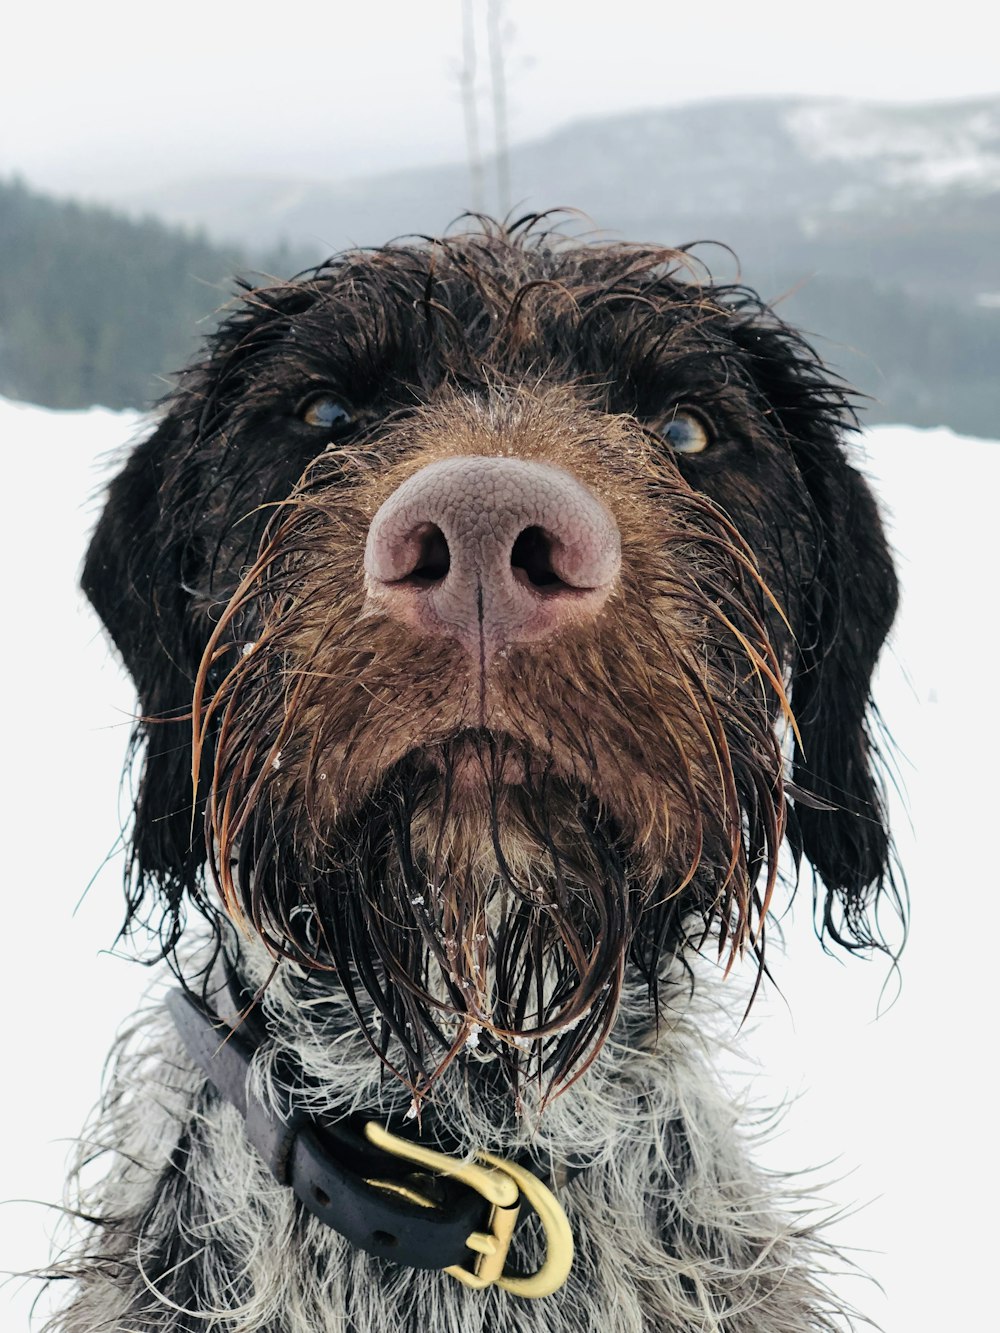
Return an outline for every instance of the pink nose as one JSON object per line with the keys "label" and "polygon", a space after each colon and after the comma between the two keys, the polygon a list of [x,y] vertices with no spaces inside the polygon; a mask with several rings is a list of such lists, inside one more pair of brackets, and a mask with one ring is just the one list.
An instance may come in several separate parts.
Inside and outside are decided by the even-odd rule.
{"label": "pink nose", "polygon": [[559,467],[524,460],[488,457],[462,457],[430,464],[410,478],[380,507],[370,526],[364,557],[369,597],[393,617],[419,631],[456,639],[479,660],[488,661],[503,645],[543,641],[561,628],[595,617],[606,601],[620,569],[620,534],[613,516],[581,482]]}

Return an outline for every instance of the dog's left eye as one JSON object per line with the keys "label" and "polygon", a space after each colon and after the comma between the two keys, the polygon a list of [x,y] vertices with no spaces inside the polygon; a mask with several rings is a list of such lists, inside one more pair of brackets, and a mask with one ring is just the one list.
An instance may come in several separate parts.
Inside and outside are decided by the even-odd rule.
{"label": "dog's left eye", "polygon": [[712,442],[712,433],[708,425],[699,414],[683,408],[678,408],[672,416],[657,427],[657,432],[671,447],[675,452],[686,454],[697,454],[707,449]]}
{"label": "dog's left eye", "polygon": [[329,431],[344,431],[354,423],[355,417],[350,407],[332,395],[320,394],[307,399],[298,409],[298,415],[308,425]]}

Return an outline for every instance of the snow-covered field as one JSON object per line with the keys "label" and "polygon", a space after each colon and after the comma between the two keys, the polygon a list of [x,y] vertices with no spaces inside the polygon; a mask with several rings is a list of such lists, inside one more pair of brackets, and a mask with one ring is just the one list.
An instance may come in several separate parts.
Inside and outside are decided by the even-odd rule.
{"label": "snow-covered field", "polygon": [[[769,993],[740,1038],[761,1066],[751,1089],[760,1102],[795,1098],[765,1157],[776,1168],[815,1166],[822,1194],[835,1209],[857,1209],[834,1232],[885,1291],[844,1278],[845,1290],[890,1333],[986,1327],[994,1302],[980,1286],[995,1264],[996,1132],[992,963],[999,879],[993,849],[1000,792],[995,770],[1000,742],[995,641],[1000,444],[959,438],[948,432],[885,427],[866,436],[867,469],[878,485],[897,549],[904,591],[903,611],[876,688],[881,709],[898,742],[907,801],[896,801],[895,827],[913,899],[913,926],[898,996],[884,964],[826,958],[811,936],[807,910],[790,927],[788,961],[771,958],[784,995]],[[98,1094],[101,1066],[116,1025],[135,1004],[150,975],[108,952],[121,916],[115,795],[132,709],[132,695],[74,585],[105,452],[123,444],[137,427],[136,419],[103,411],[63,415],[0,402],[7,503],[2,527],[6,648],[2,658],[6,764],[2,931],[3,1088],[0,1205],[0,1269],[23,1269],[44,1262],[53,1218],[43,1202],[59,1200],[67,1146]],[[33,1291],[14,1281],[0,1292],[0,1328],[24,1329]]]}

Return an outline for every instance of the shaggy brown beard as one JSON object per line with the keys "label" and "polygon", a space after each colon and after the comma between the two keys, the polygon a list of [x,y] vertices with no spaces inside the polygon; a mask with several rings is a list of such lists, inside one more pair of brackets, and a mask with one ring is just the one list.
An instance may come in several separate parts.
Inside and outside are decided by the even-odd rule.
{"label": "shaggy brown beard", "polygon": [[783,760],[774,725],[787,710],[773,630],[783,622],[748,550],[721,512],[664,466],[654,505],[617,506],[624,548],[621,605],[594,627],[565,635],[544,655],[512,647],[486,685],[450,641],[423,641],[363,605],[356,546],[385,487],[333,487],[320,465],[277,513],[258,559],[228,603],[205,654],[195,694],[194,780],[209,771],[205,821],[211,870],[231,916],[249,922],[271,950],[342,986],[376,1052],[420,1097],[471,1039],[498,1057],[514,1086],[536,1076],[555,1094],[586,1068],[613,1025],[628,967],[645,976],[655,1010],[665,964],[693,935],[702,944],[717,923],[720,956],[753,947],[762,958],[763,926],[784,826]]}

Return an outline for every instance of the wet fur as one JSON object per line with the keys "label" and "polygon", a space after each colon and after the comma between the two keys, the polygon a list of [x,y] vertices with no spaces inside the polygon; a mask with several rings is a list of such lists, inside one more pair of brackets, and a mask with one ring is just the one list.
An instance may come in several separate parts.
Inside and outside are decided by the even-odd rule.
{"label": "wet fur", "polygon": [[[370,1260],[297,1210],[248,1147],[232,1108],[218,1104],[157,1013],[124,1053],[99,1136],[123,1153],[88,1208],[98,1219],[81,1258],[67,1263],[80,1288],[54,1329],[85,1330],[553,1329],[814,1330],[843,1315],[821,1287],[822,1243],[781,1209],[780,1187],[757,1172],[709,1070],[700,948],[760,968],[781,840],[816,872],[818,924],[833,942],[861,950],[882,944],[879,905],[899,907],[870,730],[869,677],[895,610],[895,582],[873,498],[844,455],[851,406],[806,344],[743,289],[711,287],[683,253],[624,246],[574,246],[532,225],[342,257],[294,283],[247,292],[113,484],[87,559],[83,583],[133,674],[140,696],[142,765],[128,871],[129,926],[148,926],[188,987],[204,990],[221,947],[258,991],[273,1034],[255,1069],[265,1088],[291,1050],[309,1077],[296,1094],[319,1112],[414,1110],[470,1147],[527,1148],[555,1167],[581,1152],[590,1165],[561,1191],[581,1251],[565,1291],[535,1304]],[[622,534],[622,585],[598,621],[538,648],[513,646],[487,674],[449,641],[422,641],[364,604],[361,558],[368,524],[384,498],[425,463],[473,453],[539,459],[571,470],[612,510]],[[703,413],[716,438],[704,456],[675,456],[659,433],[678,407]],[[326,440],[300,419],[299,404],[314,390],[334,392],[355,414],[351,431]],[[206,943],[177,953],[184,930]]]}

